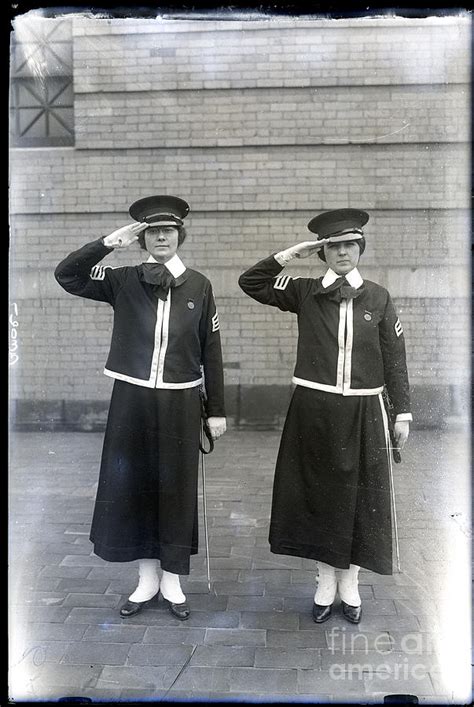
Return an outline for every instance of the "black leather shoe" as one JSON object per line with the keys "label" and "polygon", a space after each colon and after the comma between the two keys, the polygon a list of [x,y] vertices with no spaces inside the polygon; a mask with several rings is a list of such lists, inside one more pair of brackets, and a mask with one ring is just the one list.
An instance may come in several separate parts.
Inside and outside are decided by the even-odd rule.
{"label": "black leather shoe", "polygon": [[182,621],[188,619],[190,615],[190,610],[188,605],[186,602],[177,604],[178,603],[173,603],[163,597],[168,606],[171,614],[176,618]]}
{"label": "black leather shoe", "polygon": [[123,617],[129,617],[134,615],[138,613],[148,604],[150,600],[142,602],[135,602],[127,600],[120,610],[120,615]]}
{"label": "black leather shoe", "polygon": [[324,606],[313,603],[313,607],[312,612],[313,620],[317,623],[322,623],[329,619],[331,615],[332,611],[332,605]]}
{"label": "black leather shoe", "polygon": [[355,607],[348,604],[342,601],[342,606],[343,614],[347,620],[354,624],[358,624],[361,620],[362,608],[361,606]]}

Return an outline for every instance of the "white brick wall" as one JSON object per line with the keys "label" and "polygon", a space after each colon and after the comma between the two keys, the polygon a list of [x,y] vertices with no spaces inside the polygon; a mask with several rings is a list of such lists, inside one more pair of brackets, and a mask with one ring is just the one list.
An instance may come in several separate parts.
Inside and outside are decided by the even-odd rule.
{"label": "white brick wall", "polygon": [[[310,237],[305,224],[317,211],[345,206],[366,208],[371,214],[362,266],[365,276],[390,285],[405,328],[412,384],[465,384],[469,377],[469,254],[470,21],[462,17],[423,20],[385,20],[210,22],[74,19],[75,148],[14,149],[11,156],[11,291],[19,309],[19,362],[12,372],[12,398],[45,401],[107,400],[112,382],[101,374],[107,353],[112,312],[107,306],[67,296],[53,280],[53,268],[67,252],[129,221],[128,204],[146,194],[162,192],[178,194],[190,202],[189,236],[181,252],[184,261],[209,275],[214,283],[221,321],[227,384],[288,384],[294,362],[296,319],[252,302],[237,287],[237,276],[254,261],[293,242]],[[138,248],[109,256],[115,265],[142,260]],[[323,266],[318,258],[298,264],[298,274],[322,274]]]}

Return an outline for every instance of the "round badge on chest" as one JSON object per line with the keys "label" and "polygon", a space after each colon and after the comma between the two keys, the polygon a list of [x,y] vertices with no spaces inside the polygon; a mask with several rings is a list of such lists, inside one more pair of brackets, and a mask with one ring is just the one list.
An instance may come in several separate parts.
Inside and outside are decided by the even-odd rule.
{"label": "round badge on chest", "polygon": [[191,310],[193,310],[195,306],[193,300],[188,300],[187,305],[187,307]]}
{"label": "round badge on chest", "polygon": [[371,321],[372,319],[372,315],[368,312],[367,311],[364,315],[364,319],[367,321]]}

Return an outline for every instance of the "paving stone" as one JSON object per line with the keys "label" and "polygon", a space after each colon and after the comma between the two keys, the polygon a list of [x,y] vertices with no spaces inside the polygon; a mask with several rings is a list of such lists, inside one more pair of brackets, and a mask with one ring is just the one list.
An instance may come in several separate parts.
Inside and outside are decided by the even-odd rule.
{"label": "paving stone", "polygon": [[228,602],[227,606],[228,610],[241,611],[256,611],[260,612],[265,611],[283,611],[284,601],[282,598],[261,596],[229,596]]}
{"label": "paving stone", "polygon": [[211,667],[209,666],[234,667],[253,667],[255,658],[255,648],[244,646],[232,646],[220,645],[216,646],[208,645],[199,645],[192,657],[190,664],[192,666]]}
{"label": "paving stone", "polygon": [[[211,582],[219,581],[228,582],[237,582],[241,570],[235,569],[216,569],[213,565],[211,568]],[[191,571],[190,578],[203,583],[207,581],[205,567],[200,571],[196,569]],[[186,580],[181,581],[182,586],[186,586]]]}
{"label": "paving stone", "polygon": [[228,600],[226,596],[217,596],[213,594],[192,594],[188,596],[188,601],[192,614],[196,611],[203,612],[222,612],[231,607],[228,607]]}
{"label": "paving stone", "polygon": [[72,664],[76,665],[80,664],[93,665],[124,665],[130,650],[130,645],[122,643],[98,642],[92,642],[84,640],[83,641],[71,644],[67,650],[61,662],[65,664]]}
{"label": "paving stone", "polygon": [[114,579],[126,579],[133,578],[135,582],[138,578],[138,563],[103,563],[103,566],[98,566],[83,568],[88,570],[87,579],[90,580],[112,581]]}
{"label": "paving stone", "polygon": [[[239,612],[224,611],[219,612],[195,611],[191,611],[191,614],[186,623],[192,627],[221,628],[235,628],[239,626],[240,614]],[[168,614],[175,624],[176,620],[168,612]]]}
{"label": "paving stone", "polygon": [[284,600],[283,608],[285,612],[291,612],[303,615],[307,617],[312,617],[312,607],[314,599],[314,594],[306,596],[290,597],[285,597]]}
{"label": "paving stone", "polygon": [[321,649],[297,648],[286,650],[279,648],[262,648],[258,647],[255,651],[255,667],[266,668],[305,668],[320,669],[321,665]]}
{"label": "paving stone", "polygon": [[313,600],[315,591],[315,583],[308,585],[308,584],[299,583],[297,584],[283,584],[279,585],[275,584],[265,585],[265,596],[282,596],[286,598],[293,597],[302,597],[307,598],[310,602]]}
{"label": "paving stone", "polygon": [[77,579],[73,578],[62,578],[56,588],[69,593],[83,593],[90,594],[88,593],[100,594],[104,593],[109,585],[109,580],[94,580],[82,578]]}
{"label": "paving stone", "polygon": [[28,627],[28,640],[40,642],[44,640],[47,641],[59,641],[80,640],[87,628],[87,625],[81,625],[57,623],[31,623]]}
{"label": "paving stone", "polygon": [[82,579],[88,575],[90,570],[86,567],[67,567],[59,565],[60,566],[46,566],[40,571],[39,576],[43,577],[66,578]]}
{"label": "paving stone", "polygon": [[292,648],[326,648],[326,639],[324,631],[314,623],[315,630],[276,630],[270,629],[266,632],[267,636],[266,647],[287,649]]}
{"label": "paving stone", "polygon": [[41,623],[63,623],[69,615],[71,610],[69,607],[57,606],[33,606],[29,607],[25,607],[24,610],[29,621]]}
{"label": "paving stone", "polygon": [[98,557],[94,555],[87,556],[81,555],[71,555],[73,554],[64,556],[60,562],[60,566],[87,567],[93,568],[94,567],[100,567],[104,566],[105,561]]}
{"label": "paving stone", "polygon": [[193,647],[186,645],[137,644],[130,647],[128,656],[127,665],[134,666],[158,666],[183,665],[192,654]]}
{"label": "paving stone", "polygon": [[276,612],[260,612],[254,611],[252,612],[242,612],[240,622],[240,627],[245,628],[296,630],[298,627],[298,616],[292,613]]}
{"label": "paving stone", "polygon": [[84,593],[72,593],[68,594],[63,603],[63,606],[78,607],[105,607],[114,608],[122,603],[122,595],[106,594],[95,594],[82,592]]}
{"label": "paving stone", "polygon": [[229,690],[230,684],[230,676],[231,668],[225,667],[196,667],[188,666],[181,674],[172,689],[199,691],[200,690],[221,691],[225,691]]}
{"label": "paving stone", "polygon": [[328,693],[332,695],[336,694],[340,700],[351,702],[358,702],[366,694],[364,678],[353,675],[346,675],[335,670],[333,674],[328,671],[320,671],[304,669],[297,670],[297,692],[318,695]]}
{"label": "paving stone", "polygon": [[244,646],[253,645],[251,646],[265,645],[265,640],[266,634],[265,630],[259,629],[219,629],[211,628],[206,631],[205,644],[218,644]]}
{"label": "paving stone", "polygon": [[206,635],[206,630],[201,628],[190,628],[186,626],[173,626],[168,628],[158,627],[147,627],[143,639],[143,643],[153,643],[165,645],[181,644],[186,645],[195,645],[204,643]]}
{"label": "paving stone", "polygon": [[106,587],[105,593],[109,594],[118,594],[127,597],[134,591],[137,586],[137,577],[130,577],[128,578],[123,578],[113,579],[109,581],[105,580]]}
{"label": "paving stone", "polygon": [[263,596],[265,587],[264,583],[260,581],[256,581],[254,582],[214,582],[214,589],[216,594],[228,596],[230,595],[235,596]]}
{"label": "paving stone", "polygon": [[370,616],[375,616],[396,615],[397,611],[395,605],[393,601],[389,599],[385,600],[368,600],[363,602],[363,611],[365,615]]}
{"label": "paving stone", "polygon": [[265,569],[279,569],[283,568],[294,569],[302,569],[302,562],[301,558],[277,555],[272,555],[268,558],[257,558],[252,561],[252,569],[260,570]]}
{"label": "paving stone", "polygon": [[[141,665],[107,665],[107,654],[98,680],[80,688],[80,694],[107,698],[176,699],[232,699],[260,702],[287,700],[293,702],[380,700],[388,692],[409,692],[420,697],[441,696],[440,704],[446,704],[453,687],[449,678],[442,684],[437,671],[438,657],[446,654],[446,642],[437,608],[444,599],[443,588],[449,568],[449,559],[460,530],[439,521],[442,495],[435,481],[433,460],[457,447],[451,434],[414,431],[397,486],[402,572],[384,576],[361,570],[360,589],[364,606],[363,621],[355,627],[344,620],[336,603],[333,616],[323,627],[315,624],[310,613],[315,586],[316,563],[312,560],[275,555],[268,550],[268,526],[274,461],[280,433],[227,433],[208,470],[208,513],[218,522],[210,538],[212,593],[208,593],[204,550],[191,558],[191,574],[181,582],[191,604],[192,618],[182,624],[174,619],[162,602],[153,602],[132,620],[119,618],[118,605],[136,585],[139,563],[106,563],[92,554],[88,536],[93,502],[91,494],[96,478],[102,435],[22,435],[21,451],[25,461],[19,474],[27,478],[38,450],[53,439],[56,455],[38,467],[31,493],[25,493],[19,484],[12,497],[18,511],[11,546],[18,561],[12,563],[14,597],[13,622],[16,627],[15,648],[28,667],[29,686],[41,690],[36,699],[79,693],[73,673],[62,672],[58,686],[54,671],[39,674],[48,666],[82,670],[86,667],[68,661],[100,657],[102,647],[112,644],[111,661],[122,659],[124,652]],[[419,663],[430,669],[429,678],[393,681],[383,669],[411,668]],[[283,674],[298,674],[292,689],[264,679],[270,673]],[[190,655],[194,648],[193,659],[172,688],[184,659],[174,666],[157,663]],[[351,676],[344,667],[364,664],[363,677]],[[414,648],[418,636],[423,644],[421,652],[407,650],[407,641]],[[76,448],[74,469],[67,465],[72,444]],[[70,609],[70,614],[40,613],[44,610]],[[240,438],[238,465],[231,454]],[[454,509],[459,502],[451,487],[449,499]],[[341,675],[328,674],[337,665]],[[253,675],[251,682],[245,679],[246,670]],[[202,546],[202,510],[199,519]],[[208,671],[216,671],[214,684]],[[456,458],[449,452],[451,466]]]}
{"label": "paving stone", "polygon": [[266,585],[285,585],[289,583],[291,579],[291,574],[292,570],[286,569],[263,569],[257,570],[254,569],[250,570],[241,570],[239,574],[239,582],[262,582]]}
{"label": "paving stone", "polygon": [[140,643],[144,637],[146,631],[146,627],[128,625],[123,623],[117,625],[109,624],[103,624],[96,626],[89,626],[85,632],[83,638],[84,641],[97,641],[107,643],[127,643],[129,644]]}
{"label": "paving stone", "polygon": [[165,690],[169,688],[180,671],[180,666],[105,666],[96,685],[99,688],[119,688],[123,690],[125,685],[129,689],[140,688],[146,690],[146,694],[152,694],[152,692]]}
{"label": "paving stone", "polygon": [[394,650],[403,650],[408,653],[420,654],[424,654],[436,652],[446,640],[441,633],[423,631],[419,630],[411,632],[407,631],[400,631],[391,629],[389,633],[393,641]]}
{"label": "paving stone", "polygon": [[11,606],[20,607],[22,604],[30,606],[58,606],[63,604],[66,596],[65,592],[58,593],[51,591],[34,591],[24,592],[23,596],[14,597]]}
{"label": "paving stone", "polygon": [[244,691],[249,693],[254,692],[260,693],[265,692],[288,694],[293,694],[296,692],[297,678],[297,671],[293,669],[251,668],[235,668],[231,669],[230,688],[231,692],[237,692]]}
{"label": "paving stone", "polygon": [[363,631],[359,629],[359,625],[353,625],[341,626],[337,624],[329,627],[325,630],[327,645],[330,652],[335,654],[338,653],[349,654],[372,651],[373,650],[381,654],[386,654],[392,652],[395,648],[396,644],[395,640],[388,631],[373,632]]}
{"label": "paving stone", "polygon": [[63,686],[67,688],[73,687],[76,688],[89,687],[97,683],[98,678],[102,671],[102,666],[98,665],[75,665],[53,664],[44,664],[41,668],[41,672],[35,678],[35,686],[39,692],[42,686]]}
{"label": "paving stone", "polygon": [[239,570],[244,569],[249,569],[252,565],[252,561],[250,557],[244,557],[232,556],[230,557],[217,557],[212,559],[212,568],[219,569],[235,569]]}
{"label": "paving stone", "polygon": [[47,543],[45,551],[49,553],[54,553],[63,557],[67,554],[68,555],[79,555],[90,556],[91,548],[90,542],[87,547],[84,547],[70,543]]}
{"label": "paving stone", "polygon": [[[373,672],[390,673],[395,676],[399,674],[401,680],[413,677],[417,680],[427,675],[432,670],[436,670],[440,664],[434,655],[415,655],[394,651],[387,653],[382,653],[378,651],[359,651],[357,652],[334,653],[322,652],[322,670],[329,670],[334,663],[342,665],[364,666],[364,672]],[[412,677],[410,671],[416,666]]]}
{"label": "paving stone", "polygon": [[397,613],[401,616],[406,616],[413,615],[420,616],[424,615],[436,617],[439,616],[441,609],[438,605],[428,600],[424,601],[405,599],[395,599],[393,603],[394,603]]}

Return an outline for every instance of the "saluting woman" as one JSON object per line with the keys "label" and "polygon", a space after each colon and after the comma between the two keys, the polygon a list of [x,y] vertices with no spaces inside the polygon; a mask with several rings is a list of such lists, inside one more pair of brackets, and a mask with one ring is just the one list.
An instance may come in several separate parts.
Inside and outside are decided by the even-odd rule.
{"label": "saluting woman", "polygon": [[[205,388],[207,422],[213,438],[217,439],[226,430],[222,359],[218,316],[210,281],[202,274],[185,266],[176,252],[186,236],[183,220],[190,210],[188,204],[178,197],[157,195],[138,200],[130,208],[129,213],[137,222],[118,229],[106,237],[95,240],[67,256],[56,268],[55,278],[68,293],[110,304],[115,309],[111,345],[104,373],[115,379],[104,440],[98,488],[90,536],[96,554],[107,561],[122,562],[138,560],[139,584],[119,612],[124,617],[135,615],[160,590],[172,614],[180,620],[188,619],[190,611],[178,577],[190,573],[190,556],[198,551],[197,487],[201,412],[200,389]],[[145,264],[115,268],[97,264],[117,248],[126,248],[137,241],[150,254]]]}
{"label": "saluting woman", "polygon": [[[392,539],[390,483],[390,447],[387,414],[381,397],[385,387],[391,400],[395,417],[394,434],[397,446],[402,449],[408,436],[411,416],[403,329],[388,291],[376,283],[363,279],[356,266],[366,246],[362,228],[370,217],[366,212],[354,209],[340,209],[322,213],[310,221],[307,228],[317,235],[317,240],[303,242],[262,260],[243,274],[239,281],[241,288],[255,300],[297,314],[299,333],[296,364],[293,380],[295,387],[283,431],[275,472],[269,540],[272,552],[317,560],[318,580],[312,611],[315,622],[320,623],[329,618],[338,591],[345,618],[355,624],[361,619],[361,600],[358,588],[358,574],[360,567],[382,574],[392,574]],[[293,278],[280,272],[292,258],[304,258],[316,253],[329,267],[324,276],[316,278]]]}

